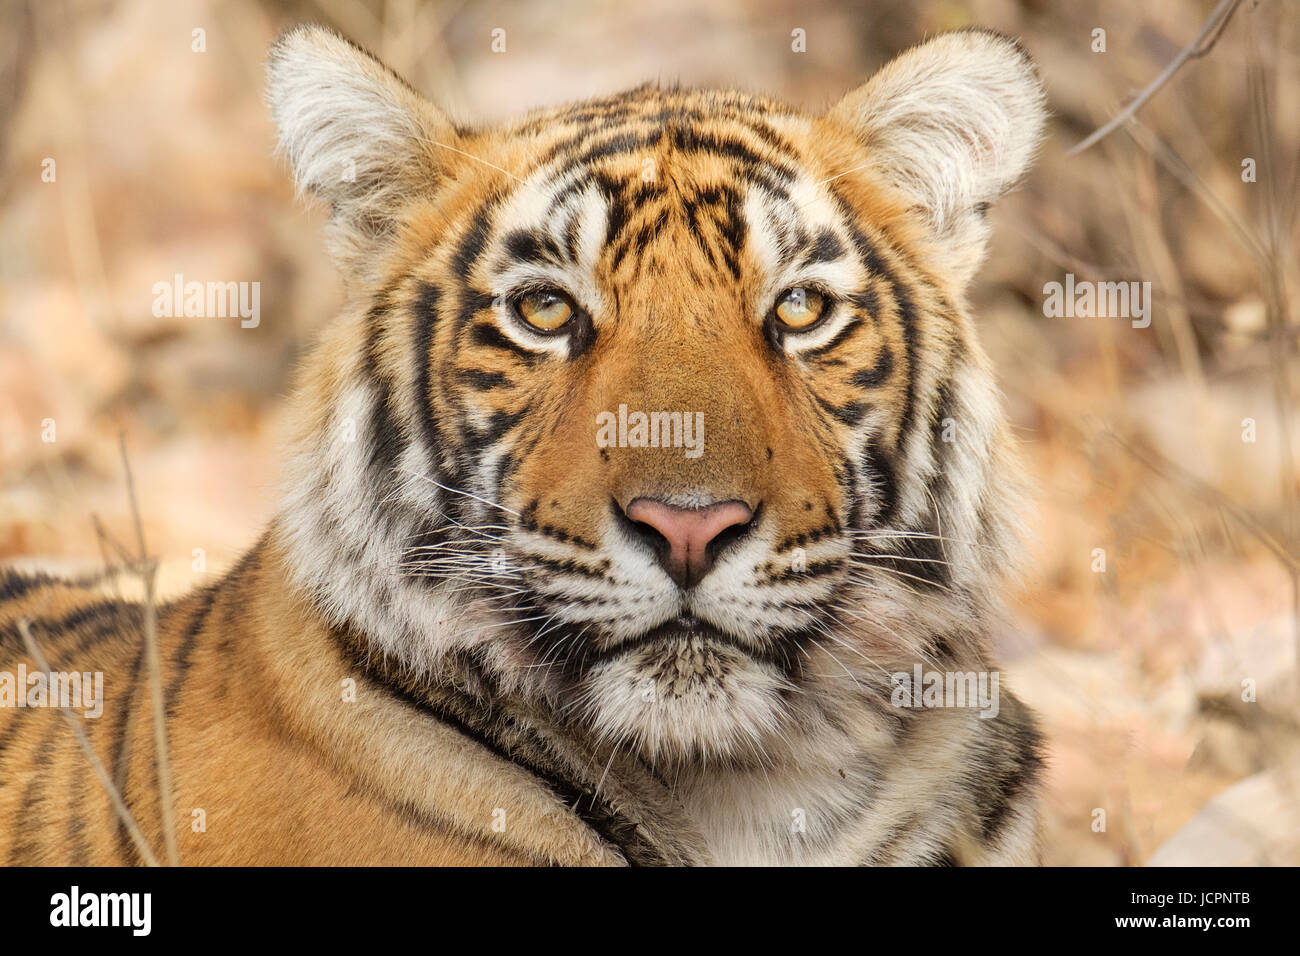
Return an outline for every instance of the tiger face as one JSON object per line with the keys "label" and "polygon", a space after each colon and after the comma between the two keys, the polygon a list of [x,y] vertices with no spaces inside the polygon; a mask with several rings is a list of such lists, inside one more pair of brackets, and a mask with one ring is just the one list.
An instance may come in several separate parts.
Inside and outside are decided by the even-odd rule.
{"label": "tiger face", "polygon": [[832,725],[846,698],[880,691],[894,665],[977,648],[1012,550],[1015,481],[996,392],[966,312],[965,292],[983,254],[986,208],[1024,172],[1043,120],[1042,93],[1027,57],[1008,39],[978,30],[946,35],[907,52],[823,115],[740,93],[640,87],[620,95],[537,112],[497,129],[459,128],[366,54],[326,31],[308,27],[287,34],[271,54],[271,104],[298,183],[330,204],[329,244],[349,285],[349,306],[304,371],[279,529],[298,585],[328,615],[411,668],[432,673],[454,657],[505,690],[526,694],[595,737],[663,761],[758,760],[812,725]]}

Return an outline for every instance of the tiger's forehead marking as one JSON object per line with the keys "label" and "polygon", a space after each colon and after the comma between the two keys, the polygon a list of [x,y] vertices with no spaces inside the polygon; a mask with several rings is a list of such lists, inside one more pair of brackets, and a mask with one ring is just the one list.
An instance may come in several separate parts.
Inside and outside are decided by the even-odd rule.
{"label": "tiger's forehead marking", "polygon": [[[811,169],[796,143],[812,121],[779,105],[738,94],[701,93],[641,88],[620,96],[550,112],[505,131],[506,136],[533,137],[537,164],[493,214],[493,233],[498,237],[493,283],[501,287],[535,280],[564,282],[595,305],[601,296],[592,279],[601,256],[608,256],[616,275],[628,259],[627,275],[634,279],[656,240],[666,244],[666,253],[680,259],[683,239],[695,244],[703,255],[702,270],[740,278],[742,248],[749,246],[764,277],[775,277],[795,267],[839,261],[851,245],[841,209],[829,198],[820,169]],[[823,268],[814,277],[834,286],[854,280],[850,262],[838,270]]]}
{"label": "tiger's forehead marking", "polygon": [[594,182],[586,182],[574,189],[573,177],[564,177],[558,182],[539,171],[531,176],[506,199],[494,217],[494,226],[499,242],[493,266],[494,295],[530,282],[562,282],[591,305],[600,300],[600,293],[594,282],[595,268],[605,244],[610,202]]}

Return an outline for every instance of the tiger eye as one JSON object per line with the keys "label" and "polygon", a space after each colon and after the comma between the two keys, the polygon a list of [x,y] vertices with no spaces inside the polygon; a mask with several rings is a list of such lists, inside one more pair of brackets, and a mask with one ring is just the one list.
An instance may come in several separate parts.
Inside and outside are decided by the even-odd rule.
{"label": "tiger eye", "polygon": [[557,331],[573,317],[575,310],[571,302],[562,294],[552,291],[541,291],[526,295],[518,301],[516,308],[521,318],[531,326],[541,331],[548,332]]}
{"label": "tiger eye", "polygon": [[777,318],[784,327],[798,331],[810,327],[820,319],[825,309],[825,297],[815,290],[802,288],[793,288],[784,292],[778,299],[775,309]]}

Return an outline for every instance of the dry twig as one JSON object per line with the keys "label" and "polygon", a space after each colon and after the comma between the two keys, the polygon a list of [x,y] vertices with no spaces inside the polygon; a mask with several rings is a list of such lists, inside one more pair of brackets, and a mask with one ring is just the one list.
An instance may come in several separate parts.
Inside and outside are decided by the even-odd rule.
{"label": "dry twig", "polygon": [[1080,153],[1096,143],[1134,116],[1138,110],[1160,90],[1187,61],[1204,56],[1215,44],[1242,0],[1221,0],[1191,44],[1182,50],[1159,76],[1113,118],[1066,153],[1071,156]]}
{"label": "dry twig", "polygon": [[[70,724],[79,745],[105,791],[116,814],[127,830],[140,855],[149,866],[159,866],[158,861],[127,807],[118,789],[114,784],[92,746],[80,719],[70,707],[59,708]],[[32,632],[28,618],[23,618],[16,622],[28,652],[41,672],[50,673],[50,668]]]}
{"label": "dry twig", "polygon": [[157,562],[147,557],[143,529],[127,452],[125,434],[120,434],[120,443],[129,500],[136,530],[139,552],[139,572],[145,589],[144,612],[144,635],[151,690],[156,756],[166,852],[169,866],[178,866],[179,862],[174,813],[172,779],[166,733],[164,700],[158,644],[155,593]]}

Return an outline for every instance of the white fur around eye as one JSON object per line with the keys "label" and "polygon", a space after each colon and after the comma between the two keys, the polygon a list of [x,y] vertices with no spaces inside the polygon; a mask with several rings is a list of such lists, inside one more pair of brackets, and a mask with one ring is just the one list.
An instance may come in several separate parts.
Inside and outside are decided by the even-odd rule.
{"label": "white fur around eye", "polygon": [[843,327],[845,323],[852,320],[854,314],[839,301],[833,300],[828,304],[825,319],[806,331],[791,329],[783,330],[782,334],[786,352],[792,355],[817,348],[831,341]]}

